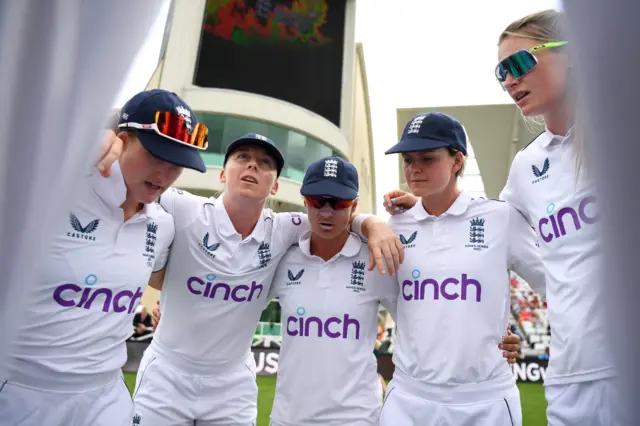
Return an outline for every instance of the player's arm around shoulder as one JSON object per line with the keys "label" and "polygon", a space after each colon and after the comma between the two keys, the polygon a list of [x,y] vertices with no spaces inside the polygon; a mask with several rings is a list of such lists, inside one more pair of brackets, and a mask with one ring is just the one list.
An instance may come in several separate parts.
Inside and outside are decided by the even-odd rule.
{"label": "player's arm around shoulder", "polygon": [[295,212],[284,212],[276,213],[269,209],[265,209],[263,214],[272,219],[273,225],[273,236],[287,249],[293,245],[298,243],[300,237],[305,233],[311,229],[306,214]]}
{"label": "player's arm around shoulder", "polygon": [[368,270],[371,271],[376,267],[381,275],[389,274],[394,277],[400,266],[404,261],[404,247],[397,236],[386,221],[376,216],[367,214],[353,215],[351,222],[351,231],[367,241],[369,250],[369,255]]}
{"label": "player's arm around shoulder", "polygon": [[399,227],[406,226],[415,226],[416,220],[412,212],[404,211],[405,212],[395,214],[389,217],[387,221],[387,225],[391,228],[392,231],[397,233]]}
{"label": "player's arm around shoulder", "polygon": [[418,233],[419,227],[422,225],[416,220],[414,215],[410,212],[404,212],[389,217],[387,224],[398,240],[399,244],[404,248],[405,244],[409,243],[414,241]]}
{"label": "player's arm around shoulder", "polygon": [[207,203],[211,203],[216,200],[192,194],[184,190],[172,187],[165,191],[159,198],[158,203],[172,218],[178,231],[187,227],[193,223],[203,212],[203,206]]}

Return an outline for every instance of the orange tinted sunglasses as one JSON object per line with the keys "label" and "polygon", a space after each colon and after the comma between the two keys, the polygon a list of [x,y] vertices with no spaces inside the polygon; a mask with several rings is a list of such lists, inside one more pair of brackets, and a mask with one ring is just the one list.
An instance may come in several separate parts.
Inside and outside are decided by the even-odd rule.
{"label": "orange tinted sunglasses", "polygon": [[120,128],[130,128],[144,130],[151,130],[160,135],[186,145],[192,146],[201,150],[206,150],[208,146],[208,130],[207,126],[198,122],[192,130],[190,125],[181,114],[163,111],[157,111],[155,115],[155,122],[152,124],[143,124],[132,122],[123,123],[118,126]]}
{"label": "orange tinted sunglasses", "polygon": [[322,196],[305,196],[304,199],[306,205],[318,209],[322,209],[327,203],[333,210],[342,210],[350,207],[354,205],[354,200],[345,200]]}

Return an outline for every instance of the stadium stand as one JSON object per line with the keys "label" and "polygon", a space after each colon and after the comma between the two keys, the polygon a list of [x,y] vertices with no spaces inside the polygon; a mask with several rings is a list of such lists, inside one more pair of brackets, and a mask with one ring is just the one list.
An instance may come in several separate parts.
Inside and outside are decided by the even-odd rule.
{"label": "stadium stand", "polygon": [[551,338],[546,306],[546,302],[525,283],[519,276],[512,274],[511,279],[511,324],[514,324],[522,339],[522,354],[525,356],[539,356],[545,353],[550,343]]}

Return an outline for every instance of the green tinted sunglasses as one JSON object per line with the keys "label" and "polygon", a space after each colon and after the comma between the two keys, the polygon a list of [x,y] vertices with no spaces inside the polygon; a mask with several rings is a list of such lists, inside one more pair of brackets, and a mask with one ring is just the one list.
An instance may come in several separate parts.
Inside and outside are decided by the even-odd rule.
{"label": "green tinted sunglasses", "polygon": [[536,65],[539,62],[534,53],[544,49],[559,47],[567,44],[567,41],[561,41],[559,42],[550,42],[539,45],[527,50],[521,50],[516,52],[502,60],[497,66],[495,70],[495,75],[499,82],[504,82],[507,77],[507,73],[511,74],[513,78],[518,79],[530,72]]}

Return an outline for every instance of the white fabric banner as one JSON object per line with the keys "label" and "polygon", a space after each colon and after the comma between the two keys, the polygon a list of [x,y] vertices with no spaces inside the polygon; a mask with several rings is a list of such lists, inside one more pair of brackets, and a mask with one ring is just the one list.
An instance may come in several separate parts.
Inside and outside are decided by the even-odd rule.
{"label": "white fabric banner", "polygon": [[4,379],[13,339],[17,338],[14,325],[30,311],[28,291],[41,260],[42,250],[55,230],[51,224],[65,213],[74,196],[74,183],[90,162],[96,151],[106,117],[134,59],[161,8],[163,0],[0,0],[0,242],[0,275],[3,281],[0,285],[0,380]]}

